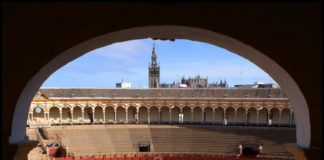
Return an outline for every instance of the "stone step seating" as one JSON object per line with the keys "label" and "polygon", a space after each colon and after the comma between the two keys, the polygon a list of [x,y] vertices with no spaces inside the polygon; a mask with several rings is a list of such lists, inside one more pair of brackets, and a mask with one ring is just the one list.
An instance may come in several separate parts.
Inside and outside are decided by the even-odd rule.
{"label": "stone step seating", "polygon": [[138,152],[138,142],[151,142],[151,151],[158,152],[194,152],[217,153],[229,153],[233,154],[238,152],[238,144],[242,144],[244,146],[248,144],[254,144],[256,148],[261,143],[263,147],[263,154],[268,155],[278,155],[291,156],[289,152],[286,151],[282,145],[284,143],[295,143],[295,128],[289,128],[243,127],[226,126],[226,127],[219,126],[183,125],[182,126],[172,125],[107,125],[103,126],[98,125],[84,126],[57,126],[46,129],[49,135],[57,135],[61,137],[63,144],[69,147],[69,152],[76,153],[84,153],[89,152],[94,153],[117,152]]}

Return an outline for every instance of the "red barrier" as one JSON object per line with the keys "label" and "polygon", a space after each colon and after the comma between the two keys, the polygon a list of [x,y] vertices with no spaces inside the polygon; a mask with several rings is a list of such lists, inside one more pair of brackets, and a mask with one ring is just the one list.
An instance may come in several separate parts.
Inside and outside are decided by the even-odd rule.
{"label": "red barrier", "polygon": [[[180,157],[178,156],[171,156],[173,157],[165,156],[147,156],[149,157],[144,156],[142,157],[104,157],[100,158],[90,157],[82,157],[78,158],[78,160],[286,160],[288,159],[278,158],[269,158],[245,157],[240,157],[237,159],[237,157],[235,156],[229,157],[225,157],[221,156],[213,157],[209,156],[209,157],[185,156]],[[57,158],[53,158],[53,160],[77,160],[73,157],[59,157]]]}

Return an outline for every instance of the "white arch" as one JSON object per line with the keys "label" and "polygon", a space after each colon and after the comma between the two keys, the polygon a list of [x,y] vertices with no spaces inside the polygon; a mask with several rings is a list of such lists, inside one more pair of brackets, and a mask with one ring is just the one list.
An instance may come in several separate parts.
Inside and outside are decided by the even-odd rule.
{"label": "white arch", "polygon": [[310,146],[310,123],[308,107],[305,99],[301,91],[296,83],[289,74],[274,61],[254,48],[235,39],[221,34],[200,28],[179,26],[173,26],[164,25],[160,26],[149,26],[132,28],[110,33],[90,39],[67,50],[60,54],[39,70],[26,85],[19,98],[15,110],[11,129],[10,144],[18,144],[27,140],[25,131],[26,125],[20,122],[27,121],[29,107],[34,95],[45,80],[53,73],[61,67],[73,60],[92,50],[117,42],[147,38],[163,38],[186,39],[204,42],[222,47],[247,59],[262,69],[272,77],[285,91],[291,102],[291,105],[294,106],[294,110],[296,117],[296,136],[298,145],[306,148]]}

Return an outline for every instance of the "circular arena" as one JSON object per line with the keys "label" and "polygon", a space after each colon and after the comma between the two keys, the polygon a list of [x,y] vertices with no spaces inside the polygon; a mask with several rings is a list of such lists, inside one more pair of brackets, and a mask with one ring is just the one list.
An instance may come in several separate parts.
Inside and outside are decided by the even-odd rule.
{"label": "circular arena", "polygon": [[164,159],[173,160],[192,159],[199,160],[216,159],[293,159],[292,155],[284,148],[283,144],[296,142],[296,132],[293,108],[284,92],[279,88],[187,88],[183,89],[175,88],[129,89],[107,89],[43,88],[35,95],[29,110],[26,132],[30,140],[34,140],[40,143],[28,155],[29,159],[47,159],[68,160],[72,159],[97,160],[136,160],[143,159],[147,160]]}

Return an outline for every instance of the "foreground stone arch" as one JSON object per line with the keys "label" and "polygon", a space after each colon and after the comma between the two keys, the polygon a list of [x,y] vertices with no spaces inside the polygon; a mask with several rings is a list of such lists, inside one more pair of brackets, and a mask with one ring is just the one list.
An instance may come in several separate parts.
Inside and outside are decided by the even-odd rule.
{"label": "foreground stone arch", "polygon": [[148,26],[142,27],[128,29],[96,37],[71,48],[65,51],[51,61],[45,66],[29,81],[24,90],[23,90],[17,103],[14,115],[10,140],[10,143],[17,144],[26,141],[25,124],[20,122],[27,121],[28,108],[34,95],[42,84],[51,74],[64,65],[78,57],[94,49],[108,45],[117,42],[136,39],[152,37],[165,38],[187,39],[204,42],[216,45],[231,51],[248,59],[266,72],[284,89],[288,96],[294,109],[296,120],[297,145],[304,147],[309,147],[310,143],[310,126],[309,113],[306,101],[298,86],[288,73],[275,62],[257,50],[239,41],[227,36],[199,28],[179,26]]}

